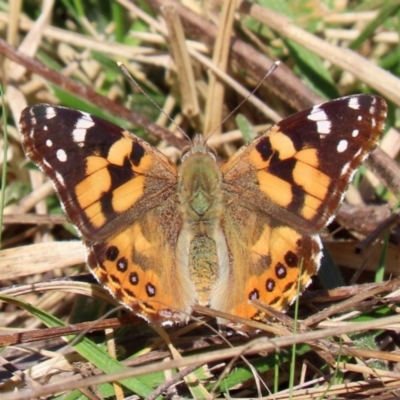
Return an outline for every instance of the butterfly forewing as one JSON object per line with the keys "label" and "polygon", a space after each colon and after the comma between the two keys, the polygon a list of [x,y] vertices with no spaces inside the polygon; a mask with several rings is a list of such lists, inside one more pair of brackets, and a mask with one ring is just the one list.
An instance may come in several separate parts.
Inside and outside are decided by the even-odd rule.
{"label": "butterfly forewing", "polygon": [[167,157],[160,153],[146,142],[130,134],[114,124],[92,115],[71,109],[42,104],[25,109],[21,116],[21,128],[24,148],[31,159],[40,166],[53,183],[69,218],[83,236],[92,240],[104,239],[115,231],[127,226],[140,214],[153,207],[175,193],[176,189],[177,170]]}
{"label": "butterfly forewing", "polygon": [[258,207],[276,218],[305,232],[316,233],[324,227],[335,212],[354,172],[364,158],[377,144],[383,131],[387,108],[383,99],[377,96],[357,95],[342,98],[325,103],[300,112],[283,120],[273,127],[265,134],[238,152],[223,166],[224,178],[231,189],[252,201]]}

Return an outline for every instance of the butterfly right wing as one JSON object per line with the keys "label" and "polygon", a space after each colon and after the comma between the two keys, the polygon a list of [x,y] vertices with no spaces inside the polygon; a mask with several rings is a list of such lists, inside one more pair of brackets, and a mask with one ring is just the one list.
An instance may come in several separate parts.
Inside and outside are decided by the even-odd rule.
{"label": "butterfly right wing", "polygon": [[300,230],[312,234],[320,231],[331,219],[339,205],[355,171],[366,156],[379,143],[385,124],[388,106],[380,96],[362,94],[344,97],[321,104],[299,112],[284,119],[238,151],[221,167],[228,190],[238,194],[242,199],[246,198],[259,209],[283,222]]}
{"label": "butterfly right wing", "polygon": [[187,271],[176,261],[175,250],[182,223],[176,204],[177,168],[169,159],[146,142],[111,123],[92,115],[71,109],[46,105],[36,105],[22,111],[20,124],[24,148],[27,154],[45,173],[52,181],[67,215],[82,236],[89,252],[88,263],[95,277],[120,301],[138,314],[153,322],[178,321],[186,318],[194,302],[194,297]]}
{"label": "butterfly right wing", "polygon": [[387,106],[384,100],[378,96],[368,95],[357,95],[337,99],[302,111],[285,119],[235,153],[221,168],[223,176],[224,210],[222,225],[225,236],[229,262],[221,270],[221,275],[211,299],[211,305],[221,310],[247,318],[256,318],[260,316],[255,308],[249,304],[249,300],[257,299],[280,310],[286,307],[308,283],[318,268],[321,255],[321,245],[317,234],[333,216],[356,169],[365,157],[377,144],[384,128]]}

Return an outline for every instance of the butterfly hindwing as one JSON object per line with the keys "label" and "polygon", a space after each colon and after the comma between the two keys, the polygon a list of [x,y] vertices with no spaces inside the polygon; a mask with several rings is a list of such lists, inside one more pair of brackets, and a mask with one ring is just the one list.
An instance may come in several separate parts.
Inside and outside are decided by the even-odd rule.
{"label": "butterfly hindwing", "polygon": [[108,238],[103,242],[86,242],[89,253],[88,260],[89,267],[100,283],[106,287],[122,304],[147,320],[156,323],[186,321],[189,317],[196,300],[196,291],[190,278],[187,263],[181,262],[176,257],[179,235],[182,229],[182,219],[173,198],[169,198],[160,205],[143,214],[122,231]]}
{"label": "butterfly hindwing", "polygon": [[[229,253],[229,266],[217,282],[211,301],[211,307],[243,318],[256,319],[263,319],[263,314],[250,304],[250,300],[258,300],[279,310],[284,310],[307,285],[318,268],[321,256],[321,244],[317,235],[302,234],[292,227],[285,225],[266,214],[261,212],[255,212],[248,204],[237,201],[225,201],[224,210],[223,231]],[[246,235],[241,234],[246,231]]]}

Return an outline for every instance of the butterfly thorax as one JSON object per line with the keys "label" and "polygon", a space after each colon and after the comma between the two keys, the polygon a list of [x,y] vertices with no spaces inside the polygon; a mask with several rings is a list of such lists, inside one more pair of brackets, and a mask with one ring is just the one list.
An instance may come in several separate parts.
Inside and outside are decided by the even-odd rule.
{"label": "butterfly thorax", "polygon": [[178,193],[181,211],[184,215],[184,219],[191,229],[203,229],[204,225],[213,225],[218,222],[221,211],[221,172],[214,155],[204,144],[198,142],[203,139],[195,139],[193,146],[183,157],[179,174]]}

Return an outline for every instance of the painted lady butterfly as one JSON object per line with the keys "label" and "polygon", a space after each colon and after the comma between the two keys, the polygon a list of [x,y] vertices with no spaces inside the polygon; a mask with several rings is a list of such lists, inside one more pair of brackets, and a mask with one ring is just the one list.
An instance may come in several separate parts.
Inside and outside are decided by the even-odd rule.
{"label": "painted lady butterfly", "polygon": [[370,150],[375,147],[383,131],[387,106],[382,98],[371,95],[355,95],[334,100],[300,112],[285,119],[239,150],[220,168],[202,136],[196,135],[189,149],[183,152],[181,165],[178,169],[168,158],[146,142],[111,123],[83,112],[49,105],[38,105],[24,109],[20,120],[24,146],[27,154],[53,182],[66,213],[81,235],[88,252],[88,264],[95,277],[126,307],[151,322],[167,324],[187,321],[195,304],[208,305],[215,309],[241,317],[262,320],[264,315],[249,303],[249,299],[258,299],[280,310],[285,308],[297,296],[298,282],[303,289],[318,269],[321,256],[321,246],[318,233],[334,215],[355,170]]}

